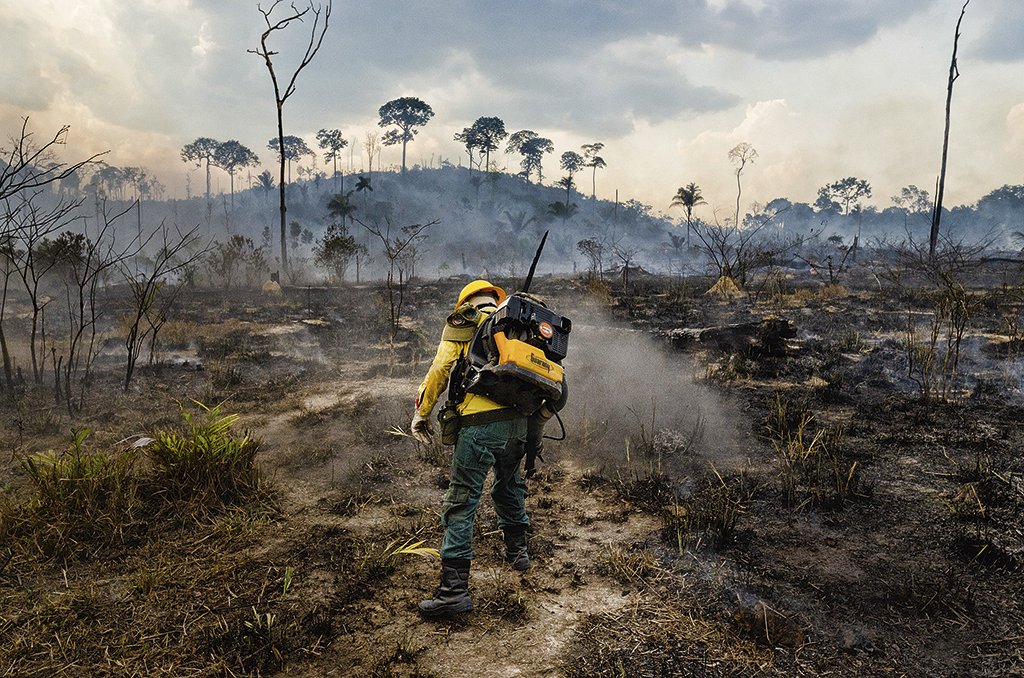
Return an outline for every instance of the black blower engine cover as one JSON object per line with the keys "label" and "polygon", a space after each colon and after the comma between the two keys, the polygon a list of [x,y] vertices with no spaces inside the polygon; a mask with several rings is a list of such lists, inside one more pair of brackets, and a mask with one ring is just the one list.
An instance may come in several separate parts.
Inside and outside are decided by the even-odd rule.
{"label": "black blower engine cover", "polygon": [[[544,400],[558,400],[562,394],[562,369],[560,364],[567,354],[571,321],[549,309],[538,301],[519,294],[512,294],[485,321],[471,342],[468,353],[470,373],[466,388],[467,392],[481,394],[503,405],[515,407],[527,415],[537,410]],[[504,340],[495,341],[495,334],[504,334]],[[502,356],[500,343],[505,345],[507,354]]]}

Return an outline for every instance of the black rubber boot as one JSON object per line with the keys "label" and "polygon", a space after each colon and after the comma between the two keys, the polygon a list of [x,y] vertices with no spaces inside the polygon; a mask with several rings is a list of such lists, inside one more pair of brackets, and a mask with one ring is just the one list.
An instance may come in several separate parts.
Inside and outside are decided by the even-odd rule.
{"label": "black rubber boot", "polygon": [[513,569],[519,571],[527,571],[530,567],[530,563],[527,546],[527,526],[523,525],[510,528],[504,531],[505,553],[505,557],[507,562],[511,563]]}
{"label": "black rubber boot", "polygon": [[418,606],[420,614],[427,619],[436,619],[472,611],[473,604],[468,592],[468,583],[471,561],[467,559],[441,559],[441,582],[432,599],[421,601]]}

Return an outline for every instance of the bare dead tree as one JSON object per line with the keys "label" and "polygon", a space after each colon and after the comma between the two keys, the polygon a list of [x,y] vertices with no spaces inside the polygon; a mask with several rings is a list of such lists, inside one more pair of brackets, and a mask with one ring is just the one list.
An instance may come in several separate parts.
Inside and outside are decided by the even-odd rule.
{"label": "bare dead tree", "polygon": [[[0,199],[7,207],[6,214],[11,215],[12,200],[25,192],[38,191],[44,187],[72,176],[82,168],[96,162],[105,152],[94,155],[84,160],[72,163],[60,162],[55,159],[56,148],[65,144],[71,126],[64,125],[48,140],[38,144],[29,128],[29,117],[24,117],[18,134],[11,137],[7,146],[0,148]],[[3,279],[3,290],[0,302],[0,354],[2,354],[4,378],[8,392],[13,392],[13,369],[12,360],[3,329],[3,316],[12,274],[19,269],[14,265],[16,256],[19,250],[18,241],[11,229],[11,219],[4,219],[0,227],[0,257],[3,261],[3,269],[0,273]]]}
{"label": "bare dead tree", "polygon": [[438,224],[439,219],[423,224],[414,224],[395,230],[390,220],[386,216],[384,228],[377,223],[367,224],[357,219],[353,219],[382,242],[385,256],[389,265],[385,281],[389,305],[389,334],[392,342],[398,332],[404,297],[404,289],[409,277],[405,275],[408,263],[407,252],[415,247],[416,242],[426,237],[426,231],[429,227]]}
{"label": "bare dead tree", "polygon": [[741,189],[741,176],[746,164],[754,162],[758,154],[755,148],[750,144],[746,142],[741,142],[731,149],[728,154],[729,159],[736,167],[735,172],[737,187],[736,210],[734,224],[738,228],[740,225],[740,203],[742,190]]}
{"label": "bare dead tree", "polygon": [[629,270],[636,256],[640,251],[641,248],[637,246],[618,243],[612,246],[612,254],[621,262],[622,266],[621,276],[623,285],[628,287],[629,279]]}
{"label": "bare dead tree", "polygon": [[962,343],[969,323],[973,318],[979,306],[979,300],[968,292],[966,281],[969,275],[983,265],[985,252],[992,246],[996,236],[990,234],[979,240],[956,239],[948,235],[940,236],[935,252],[914,240],[909,233],[907,239],[895,247],[899,266],[924,276],[926,283],[925,298],[932,303],[932,314],[923,340],[918,336],[918,332],[909,314],[904,344],[908,361],[908,377],[917,383],[924,400],[947,401],[957,393],[957,379]]}
{"label": "bare dead tree", "polygon": [[824,270],[827,276],[828,284],[833,285],[839,285],[843,276],[849,271],[850,267],[849,263],[855,262],[855,256],[851,259],[857,247],[857,240],[855,236],[854,243],[848,247],[842,246],[835,248],[808,252],[804,255],[798,252],[794,253],[795,258],[818,270]]}
{"label": "bare dead tree", "polygon": [[44,292],[42,286],[43,280],[58,263],[50,236],[64,229],[79,218],[75,213],[83,200],[68,200],[61,198],[54,203],[42,206],[41,188],[31,192],[23,190],[12,199],[4,200],[3,229],[11,235],[10,263],[21,282],[32,308],[29,346],[34,383],[42,383],[45,369],[46,342],[44,309],[51,299]]}
{"label": "bare dead tree", "polygon": [[197,249],[193,247],[199,229],[198,225],[187,231],[183,231],[178,227],[171,228],[163,223],[147,237],[140,250],[159,236],[161,240],[159,248],[148,267],[148,271],[136,273],[123,259],[118,264],[131,292],[133,304],[128,317],[128,331],[125,341],[127,360],[123,389],[127,392],[130,387],[138,358],[149,337],[151,350],[155,344],[156,336],[167,320],[167,314],[182,287],[168,282],[168,278],[201,258],[208,251],[209,247]]}
{"label": "bare dead tree", "polygon": [[593,237],[577,241],[577,250],[587,258],[590,263],[589,274],[591,279],[596,278],[603,281],[603,263],[605,251],[605,247],[604,242]]}
{"label": "bare dead tree", "polygon": [[72,163],[55,162],[54,157],[56,147],[64,145],[70,129],[70,125],[65,125],[49,140],[41,144],[35,143],[34,134],[28,130],[29,117],[24,117],[19,134],[10,138],[10,145],[0,150],[0,200],[4,200],[24,191],[38,189],[68,177],[83,167],[96,162],[106,151],[92,156],[84,160]]}
{"label": "bare dead tree", "polygon": [[698,220],[693,223],[693,231],[700,243],[699,248],[708,258],[720,278],[725,277],[731,279],[742,287],[746,284],[749,275],[755,268],[771,263],[784,253],[797,247],[803,242],[801,238],[779,241],[770,241],[762,236],[762,232],[783,210],[767,212],[747,221],[743,226],[736,226],[727,222],[726,225],[713,224]]}
{"label": "bare dead tree", "polygon": [[[266,29],[261,35],[260,48],[247,51],[263,58],[268,70],[273,85],[277,115],[279,162],[280,235],[281,265],[287,275],[288,269],[287,255],[286,186],[286,166],[283,117],[283,108],[286,101],[295,91],[295,83],[299,73],[311,62],[321,45],[328,26],[332,7],[330,0],[324,5],[314,5],[311,0],[306,8],[300,11],[294,3],[290,5],[291,13],[284,18],[272,20],[271,15],[282,0],[275,0],[269,9],[264,10],[261,4],[257,7],[265,22]],[[311,13],[313,18],[309,38],[304,55],[282,91],[272,60],[278,53],[268,48],[268,41],[274,32],[284,30],[293,22],[297,21],[301,23],[306,15]]]}
{"label": "bare dead tree", "polygon": [[4,389],[6,393],[13,394],[14,389],[13,374],[13,363],[4,328],[5,313],[11,278],[15,271],[14,260],[16,249],[16,244],[13,235],[6,230],[0,231],[0,276],[2,276],[2,294],[0,294],[0,356],[2,360],[4,380]]}
{"label": "bare dead tree", "polygon": [[957,52],[961,23],[970,0],[966,0],[962,8],[955,30],[953,48],[948,77],[943,144],[940,171],[937,184],[936,200],[933,209],[929,246],[929,255],[935,257],[941,216],[947,161],[951,114],[951,104],[954,84],[960,75],[957,62]]}
{"label": "bare dead tree", "polygon": [[995,233],[988,233],[980,238],[971,240],[948,233],[939,235],[937,247],[933,251],[929,242],[928,246],[914,239],[913,235],[908,231],[904,240],[891,245],[898,266],[905,271],[910,271],[922,276],[927,283],[937,287],[949,286],[951,279],[960,280],[982,266],[988,259],[984,256],[986,252],[991,251],[997,239]]}
{"label": "bare dead tree", "polygon": [[[138,253],[138,241],[134,239],[126,245],[120,247],[115,239],[116,223],[133,208],[129,205],[118,212],[110,212],[104,203],[97,232],[90,237],[85,234],[63,233],[57,238],[55,252],[61,261],[58,268],[63,280],[65,309],[68,325],[61,365],[64,399],[69,415],[84,408],[93,363],[98,356],[97,342],[98,326],[101,314],[98,296],[112,269]],[[61,389],[58,385],[56,394],[59,404]]]}

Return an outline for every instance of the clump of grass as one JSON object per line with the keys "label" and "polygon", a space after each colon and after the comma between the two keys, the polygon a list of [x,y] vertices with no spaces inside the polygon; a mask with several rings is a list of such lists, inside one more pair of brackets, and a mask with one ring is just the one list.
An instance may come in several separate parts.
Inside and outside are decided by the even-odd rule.
{"label": "clump of grass", "polygon": [[769,666],[778,661],[770,648],[759,647],[752,641],[737,637],[731,624],[702,613],[675,600],[648,597],[631,604],[582,618],[564,652],[559,674],[571,678],[642,676],[734,676],[755,674],[757,666]]}
{"label": "clump of grass", "polygon": [[623,499],[637,505],[656,510],[667,503],[671,502],[675,495],[676,483],[666,474],[657,472],[644,474],[639,472],[627,472],[625,474],[617,473],[615,478],[610,481],[617,494]]}
{"label": "clump of grass", "polygon": [[170,502],[184,502],[214,509],[248,500],[265,489],[261,473],[255,461],[261,442],[247,435],[235,436],[230,430],[239,418],[236,414],[228,415],[222,414],[219,406],[209,407],[197,402],[201,411],[197,416],[181,408],[184,426],[179,430],[157,432],[146,449],[154,470],[154,481],[160,494]]}
{"label": "clump of grass", "polygon": [[740,477],[739,481],[728,482],[715,472],[718,482],[682,501],[676,501],[662,508],[663,530],[664,539],[675,545],[681,555],[688,547],[699,548],[707,541],[718,548],[727,544],[735,537],[740,516],[745,511],[750,492],[745,486],[745,477]]}
{"label": "clump of grass", "polygon": [[866,341],[857,329],[853,328],[848,328],[840,333],[838,338],[837,345],[840,351],[847,353],[863,353],[867,346]]}
{"label": "clump of grass", "polygon": [[611,545],[604,563],[607,574],[624,584],[634,584],[647,582],[655,578],[662,572],[657,559],[654,555],[645,549],[629,549],[616,545]]}
{"label": "clump of grass", "polygon": [[5,542],[18,538],[25,540],[45,557],[64,557],[80,551],[87,545],[99,547],[123,540],[127,529],[135,522],[139,503],[136,482],[132,473],[137,453],[134,449],[112,451],[89,451],[84,446],[91,432],[88,428],[74,431],[71,443],[65,450],[25,458],[22,464],[32,486],[32,494],[23,505],[6,502],[0,509],[0,534]]}
{"label": "clump of grass", "polygon": [[425,648],[418,643],[415,637],[410,635],[396,641],[390,648],[373,659],[366,671],[367,678],[394,678],[398,676],[406,676],[410,678],[434,678],[439,675],[429,670],[421,669],[418,665],[417,657]]}
{"label": "clump of grass", "polygon": [[186,349],[193,345],[200,331],[198,323],[189,320],[169,319],[163,326],[159,334],[159,346],[165,349]]}
{"label": "clump of grass", "polygon": [[590,277],[586,282],[584,288],[587,295],[596,302],[605,305],[610,305],[613,300],[611,289],[608,283],[598,278]]}
{"label": "clump of grass", "polygon": [[529,616],[528,604],[519,587],[510,577],[506,571],[498,570],[491,570],[481,583],[480,592],[476,599],[476,607],[481,612],[511,622],[520,622],[526,620]]}
{"label": "clump of grass", "polygon": [[780,489],[787,504],[799,508],[810,505],[828,508],[838,508],[861,493],[863,477],[858,462],[849,460],[843,452],[842,442],[844,434],[842,427],[817,428],[814,424],[814,415],[808,411],[792,411],[787,401],[777,395],[766,422],[767,434],[780,463]]}
{"label": "clump of grass", "polygon": [[211,393],[223,393],[231,389],[241,386],[244,381],[242,371],[236,364],[221,360],[214,360],[209,363],[208,370],[208,388]]}

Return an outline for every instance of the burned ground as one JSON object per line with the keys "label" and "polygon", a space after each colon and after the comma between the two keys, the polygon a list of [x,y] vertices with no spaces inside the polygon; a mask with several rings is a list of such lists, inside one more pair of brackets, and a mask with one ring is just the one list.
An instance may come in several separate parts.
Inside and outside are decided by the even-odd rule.
{"label": "burned ground", "polygon": [[[407,426],[415,389],[432,356],[440,321],[462,280],[410,288],[403,331],[390,343],[376,288],[292,289],[282,298],[197,291],[185,298],[152,364],[142,368],[129,394],[120,393],[116,346],[106,355],[86,413],[70,419],[47,390],[26,388],[16,404],[6,405],[0,489],[5,515],[23,517],[35,490],[23,461],[28,455],[68,447],[70,428],[90,427],[86,448],[115,449],[136,436],[175,427],[202,402],[242,416],[235,427],[260,439],[261,491],[210,510],[165,501],[145,455],[132,461],[138,497],[118,529],[64,543],[58,553],[43,550],[29,520],[16,523],[0,551],[0,675],[582,676],[939,675],[1011,676],[1024,672],[1024,496],[1019,283],[1010,277],[971,285],[971,314],[955,374],[943,394],[941,378],[913,368],[928,354],[927,330],[937,308],[935,297],[870,280],[839,290],[796,280],[728,301],[704,294],[714,280],[633,279],[630,284],[544,279],[535,286],[575,322],[568,366],[574,397],[564,416],[568,438],[548,445],[547,463],[530,485],[532,569],[521,576],[502,563],[496,520],[486,499],[481,507],[471,587],[477,611],[452,623],[428,624],[417,617],[414,604],[436,586],[437,562],[411,551],[418,541],[436,547],[448,451],[394,434]],[[680,344],[678,330],[744,326],[744,341],[691,341]]]}

